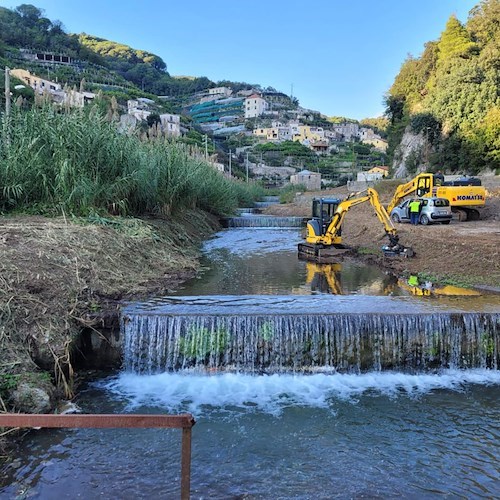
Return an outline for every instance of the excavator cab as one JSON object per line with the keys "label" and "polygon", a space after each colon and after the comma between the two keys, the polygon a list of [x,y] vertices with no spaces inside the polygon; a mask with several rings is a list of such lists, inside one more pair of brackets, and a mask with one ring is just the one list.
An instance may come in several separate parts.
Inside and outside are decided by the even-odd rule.
{"label": "excavator cab", "polygon": [[332,198],[314,198],[312,204],[312,218],[308,223],[309,230],[312,230],[317,237],[325,234],[328,227],[337,208],[341,201],[340,199]]}

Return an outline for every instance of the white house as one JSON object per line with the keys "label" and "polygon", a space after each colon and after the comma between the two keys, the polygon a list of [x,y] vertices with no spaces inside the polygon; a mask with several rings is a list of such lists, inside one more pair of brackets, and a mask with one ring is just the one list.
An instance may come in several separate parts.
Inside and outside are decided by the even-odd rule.
{"label": "white house", "polygon": [[245,119],[257,117],[263,114],[268,108],[268,103],[262,97],[257,94],[253,94],[245,99],[244,103],[245,115]]}
{"label": "white house", "polygon": [[180,126],[180,115],[170,114],[160,114],[160,118],[162,130],[170,136],[175,137],[180,137],[181,133]]}

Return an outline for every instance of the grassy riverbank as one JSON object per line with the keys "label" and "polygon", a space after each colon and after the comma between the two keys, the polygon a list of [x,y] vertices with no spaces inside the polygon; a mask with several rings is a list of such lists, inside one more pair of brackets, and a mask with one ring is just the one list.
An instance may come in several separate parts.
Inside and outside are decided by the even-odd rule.
{"label": "grassy riverbank", "polygon": [[[71,358],[74,342],[83,327],[99,327],[99,315],[116,312],[119,300],[167,294],[181,282],[198,271],[199,242],[219,226],[217,220],[203,212],[190,210],[169,219],[141,219],[112,217],[96,219],[80,218],[45,218],[38,216],[3,217],[0,221],[0,346],[2,353],[0,364],[0,408],[21,411],[49,411],[58,398],[71,396],[73,392]],[[41,387],[48,396],[39,398]]]}

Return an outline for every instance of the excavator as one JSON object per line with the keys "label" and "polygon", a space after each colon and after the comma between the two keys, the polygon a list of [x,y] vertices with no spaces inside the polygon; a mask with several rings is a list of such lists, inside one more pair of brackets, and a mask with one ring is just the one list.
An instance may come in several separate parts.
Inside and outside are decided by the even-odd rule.
{"label": "excavator", "polygon": [[317,198],[313,199],[312,219],[308,221],[307,226],[306,242],[298,244],[298,254],[300,258],[318,263],[328,263],[335,262],[336,258],[350,249],[342,244],[341,227],[346,214],[350,208],[365,202],[370,202],[374,209],[378,218],[383,225],[390,244],[382,246],[383,254],[390,256],[398,256],[411,257],[415,254],[412,249],[399,243],[399,237],[386,211],[380,202],[378,194],[373,188],[369,188],[365,191],[354,193],[343,200],[332,198]]}
{"label": "excavator", "polygon": [[485,207],[486,191],[479,179],[472,177],[466,177],[452,181],[445,182],[442,174],[423,173],[418,175],[408,182],[398,186],[391,201],[387,207],[387,212],[390,214],[393,208],[405,197],[414,193],[419,197],[436,197],[448,199],[452,211],[458,216],[459,221],[472,220],[477,220],[481,217],[478,208]]}

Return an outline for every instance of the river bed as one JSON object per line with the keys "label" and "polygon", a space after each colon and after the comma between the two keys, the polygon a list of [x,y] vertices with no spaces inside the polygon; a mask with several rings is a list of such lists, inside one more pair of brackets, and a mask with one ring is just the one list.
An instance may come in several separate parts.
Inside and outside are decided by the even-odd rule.
{"label": "river bed", "polygon": [[[192,412],[198,422],[193,429],[192,498],[295,498],[299,499],[336,498],[434,498],[439,497],[492,498],[500,496],[500,371],[478,367],[460,370],[449,368],[423,372],[371,371],[360,373],[340,373],[334,369],[313,373],[256,373],[207,371],[196,368],[147,375],[124,371],[99,376],[88,382],[74,402],[83,413],[167,413]],[[180,431],[171,430],[137,430],[112,430],[34,431],[23,439],[14,462],[2,471],[1,498],[177,498],[180,484]],[[177,292],[177,296],[271,296],[302,295],[314,300],[314,295],[346,295],[345,303],[370,304],[372,296],[395,296],[418,310],[428,307],[456,310],[500,311],[498,296],[466,297],[417,297],[384,272],[352,261],[321,268],[298,261],[295,248],[300,238],[299,230],[275,230],[235,229],[223,231],[205,245],[205,271]]]}

